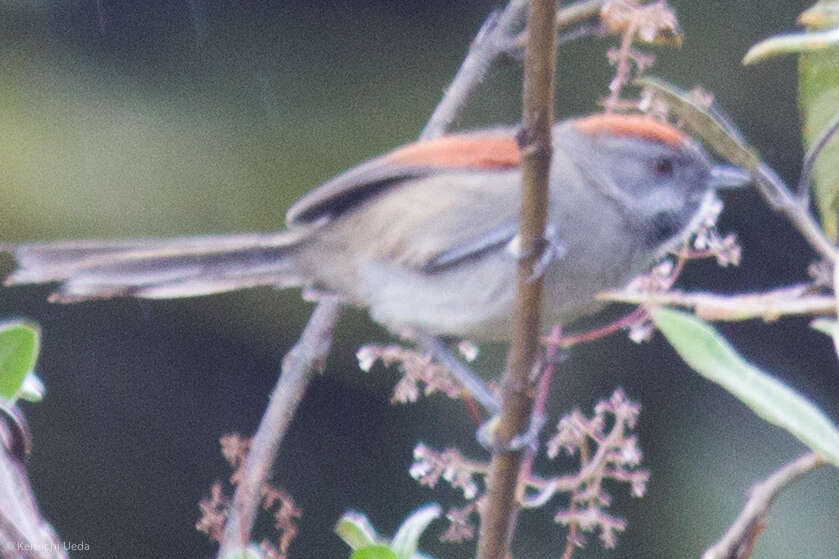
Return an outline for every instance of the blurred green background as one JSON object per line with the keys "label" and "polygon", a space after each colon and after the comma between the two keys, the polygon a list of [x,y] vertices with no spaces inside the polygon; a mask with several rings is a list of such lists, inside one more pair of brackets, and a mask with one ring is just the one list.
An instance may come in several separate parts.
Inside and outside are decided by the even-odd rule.
{"label": "blurred green background", "polygon": [[[0,1],[0,239],[6,241],[84,237],[162,236],[278,229],[285,209],[297,196],[350,165],[416,137],[495,2],[353,0],[224,2],[204,0],[75,0],[66,2]],[[255,430],[282,357],[302,329],[311,307],[295,293],[260,290],[192,300],[153,302],[119,300],[64,306],[46,304],[47,288],[0,289],[0,316],[26,316],[43,324],[44,346],[39,369],[49,391],[43,404],[25,406],[36,443],[29,467],[41,506],[63,540],[90,544],[83,557],[210,557],[215,549],[194,529],[199,501],[228,470],[218,451],[219,434]],[[620,335],[573,351],[550,404],[557,414],[578,404],[585,410],[620,386],[643,405],[639,436],[652,477],[647,498],[633,501],[618,487],[614,511],[630,520],[616,552],[604,552],[594,540],[577,557],[697,557],[731,523],[752,483],[805,450],[795,439],[757,419],[733,398],[686,369],[661,339],[639,346]],[[361,344],[390,338],[357,310],[343,316],[327,371],[309,391],[279,456],[275,480],[294,494],[304,513],[293,557],[347,557],[349,551],[330,530],[344,509],[360,509],[386,534],[422,502],[455,503],[457,492],[419,488],[406,472],[417,440],[439,448],[455,444],[475,458],[484,455],[472,438],[474,426],[462,405],[436,397],[408,407],[387,404],[396,373],[377,369],[369,375],[358,370],[353,354]],[[700,83],[714,92],[748,137],[788,181],[795,182],[802,157],[795,100],[796,67],[792,58],[745,69],[738,63],[751,43],[790,28],[807,1],[690,2],[673,0],[686,36],[682,50],[659,50],[656,73],[686,88]],[[686,287],[734,291],[803,280],[813,254],[784,220],[768,211],[753,191],[731,196],[721,228],[738,232],[744,248],[743,264],[735,270],[693,265],[681,284]],[[720,327],[747,357],[802,391],[839,421],[839,371],[830,341],[798,319]],[[839,550],[839,474],[830,468],[809,476],[778,499],[754,557],[835,558]],[[561,49],[557,113],[567,115],[595,111],[612,75],[604,50],[615,42],[589,39]],[[463,127],[518,120],[520,72],[514,64],[493,72],[466,113]],[[516,557],[557,556],[565,533],[551,522],[554,502],[546,511],[523,513]],[[441,557],[469,557],[469,546],[442,545],[427,536],[423,548]],[[491,373],[502,369],[504,348],[487,348],[478,366]],[[3,258],[0,274],[13,267]]]}

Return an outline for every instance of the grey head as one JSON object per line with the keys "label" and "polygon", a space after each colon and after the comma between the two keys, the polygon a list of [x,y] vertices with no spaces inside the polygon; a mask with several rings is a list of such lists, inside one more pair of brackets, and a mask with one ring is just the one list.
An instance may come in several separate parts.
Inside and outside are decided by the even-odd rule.
{"label": "grey head", "polygon": [[659,255],[694,229],[704,207],[715,199],[715,193],[722,189],[736,188],[750,183],[750,174],[738,168],[714,163],[702,147],[682,132],[668,124],[640,115],[597,115],[571,121],[569,133],[574,138],[569,144],[573,159],[579,170],[604,197],[604,203],[613,203],[622,216],[630,233],[641,241],[644,249]]}

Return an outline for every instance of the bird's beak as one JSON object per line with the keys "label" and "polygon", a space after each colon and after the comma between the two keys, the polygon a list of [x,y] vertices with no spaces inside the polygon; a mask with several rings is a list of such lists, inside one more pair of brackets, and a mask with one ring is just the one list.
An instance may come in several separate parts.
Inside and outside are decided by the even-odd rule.
{"label": "bird's beak", "polygon": [[711,169],[709,179],[709,187],[718,190],[725,190],[739,188],[746,186],[752,182],[752,173],[738,167],[727,165],[714,165]]}

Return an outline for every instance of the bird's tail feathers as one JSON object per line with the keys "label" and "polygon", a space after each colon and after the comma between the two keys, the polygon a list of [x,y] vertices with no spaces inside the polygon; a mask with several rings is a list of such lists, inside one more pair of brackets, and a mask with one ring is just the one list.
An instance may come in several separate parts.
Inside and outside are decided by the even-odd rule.
{"label": "bird's tail feathers", "polygon": [[19,266],[5,281],[6,285],[60,282],[59,290],[50,297],[52,301],[65,302],[123,296],[150,298],[169,298],[199,296],[264,285],[283,287],[302,284],[302,280],[295,276],[289,255],[295,251],[301,236],[290,232],[283,233],[187,237],[164,240],[63,241],[0,246],[0,250],[13,253]]}

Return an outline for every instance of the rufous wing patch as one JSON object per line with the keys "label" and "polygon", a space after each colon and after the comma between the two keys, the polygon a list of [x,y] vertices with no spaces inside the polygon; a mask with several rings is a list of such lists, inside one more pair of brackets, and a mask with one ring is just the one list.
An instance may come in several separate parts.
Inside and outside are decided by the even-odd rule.
{"label": "rufous wing patch", "polygon": [[412,144],[399,148],[387,155],[386,159],[396,164],[412,167],[416,166],[425,167],[478,169],[497,170],[517,167],[520,162],[520,153],[518,144],[514,136],[499,133],[495,135],[485,134],[463,135],[451,135]]}
{"label": "rufous wing patch", "polygon": [[619,137],[636,137],[659,142],[675,147],[682,145],[686,140],[686,135],[671,125],[644,115],[634,114],[598,114],[578,119],[575,124],[578,130],[587,135],[594,136],[606,134]]}

